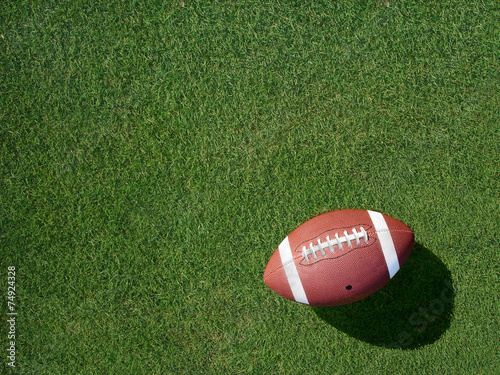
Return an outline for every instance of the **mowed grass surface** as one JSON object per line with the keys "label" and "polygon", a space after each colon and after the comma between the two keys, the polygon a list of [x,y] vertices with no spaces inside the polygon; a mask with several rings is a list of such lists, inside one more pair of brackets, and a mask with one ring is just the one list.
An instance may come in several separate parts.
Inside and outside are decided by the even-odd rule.
{"label": "mowed grass surface", "polygon": [[[495,374],[499,372],[499,127],[500,123],[499,10],[497,1],[395,1],[301,2],[191,1],[151,4],[144,2],[3,2],[0,6],[0,142],[1,181],[0,208],[0,290],[7,295],[7,266],[16,266],[16,369],[7,365],[7,303],[3,295],[0,323],[1,363],[6,373],[39,374],[438,374]],[[321,212],[346,208],[377,209],[406,223],[414,230],[417,244],[411,258],[386,288],[363,301],[339,308],[318,309],[289,302],[268,289],[261,278],[266,262],[282,239],[299,224]]]}

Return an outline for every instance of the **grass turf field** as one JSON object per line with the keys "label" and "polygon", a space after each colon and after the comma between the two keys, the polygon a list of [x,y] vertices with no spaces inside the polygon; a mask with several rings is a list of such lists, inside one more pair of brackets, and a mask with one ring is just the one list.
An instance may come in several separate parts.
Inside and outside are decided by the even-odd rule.
{"label": "grass turf field", "polygon": [[[496,374],[500,372],[499,295],[499,221],[500,8],[497,1],[326,1],[304,2],[195,1],[167,2],[4,1],[0,6],[0,163],[0,289],[2,296],[0,323],[1,365],[5,373],[34,374]],[[298,225],[317,214],[343,208],[377,209],[410,225],[418,241],[409,260],[387,287],[359,303],[335,308],[314,308],[287,301],[268,289],[262,281],[263,267],[281,240]],[[8,299],[8,267],[15,267],[15,298]],[[16,324],[10,326],[7,302],[15,302]],[[7,357],[11,340],[15,345],[15,368]]]}

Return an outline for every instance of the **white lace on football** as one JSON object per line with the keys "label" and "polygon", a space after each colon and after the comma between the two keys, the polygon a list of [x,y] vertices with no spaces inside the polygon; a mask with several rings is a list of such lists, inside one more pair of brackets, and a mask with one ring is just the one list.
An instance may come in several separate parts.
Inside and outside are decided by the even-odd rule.
{"label": "white lace on football", "polygon": [[355,240],[358,247],[361,243],[360,239],[363,239],[365,243],[368,243],[368,237],[367,233],[363,227],[360,227],[360,231],[358,233],[355,228],[351,229],[353,234],[350,234],[346,231],[343,232],[344,236],[339,237],[338,232],[334,234],[335,239],[330,239],[330,237],[326,235],[326,241],[322,242],[320,238],[317,239],[317,243],[315,246],[312,241],[307,249],[304,245],[302,251],[302,255],[306,260],[308,264],[310,262],[308,256],[312,255],[315,260],[318,258],[317,252],[319,251],[323,257],[326,257],[325,249],[328,248],[332,254],[335,251],[333,246],[337,246],[340,251],[344,250],[343,249],[343,243],[347,243],[348,248],[351,248],[353,246],[351,241]]}

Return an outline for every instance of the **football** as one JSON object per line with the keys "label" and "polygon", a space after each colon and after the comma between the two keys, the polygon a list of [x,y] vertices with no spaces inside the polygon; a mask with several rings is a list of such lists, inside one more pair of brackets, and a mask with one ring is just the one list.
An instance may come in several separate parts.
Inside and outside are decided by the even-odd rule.
{"label": "football", "polygon": [[387,284],[405,262],[410,254],[414,243],[414,235],[411,229],[400,221],[376,211],[353,209],[348,209],[324,213],[305,222],[290,233],[279,245],[270,258],[264,273],[264,280],[267,286],[282,296],[296,302],[318,306],[328,306],[348,304],[362,299],[372,294]]}

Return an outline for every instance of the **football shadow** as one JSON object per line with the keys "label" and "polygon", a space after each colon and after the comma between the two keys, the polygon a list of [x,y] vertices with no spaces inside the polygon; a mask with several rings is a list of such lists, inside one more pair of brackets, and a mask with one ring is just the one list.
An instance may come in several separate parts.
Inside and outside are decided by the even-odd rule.
{"label": "football shadow", "polygon": [[455,293],[450,272],[442,261],[429,250],[420,244],[416,243],[408,260],[390,282],[383,288],[366,299],[347,305],[332,307],[311,307],[318,317],[330,325],[344,332],[350,336],[377,346],[398,349],[416,349],[422,346],[430,344],[438,340],[449,327],[452,319]]}

